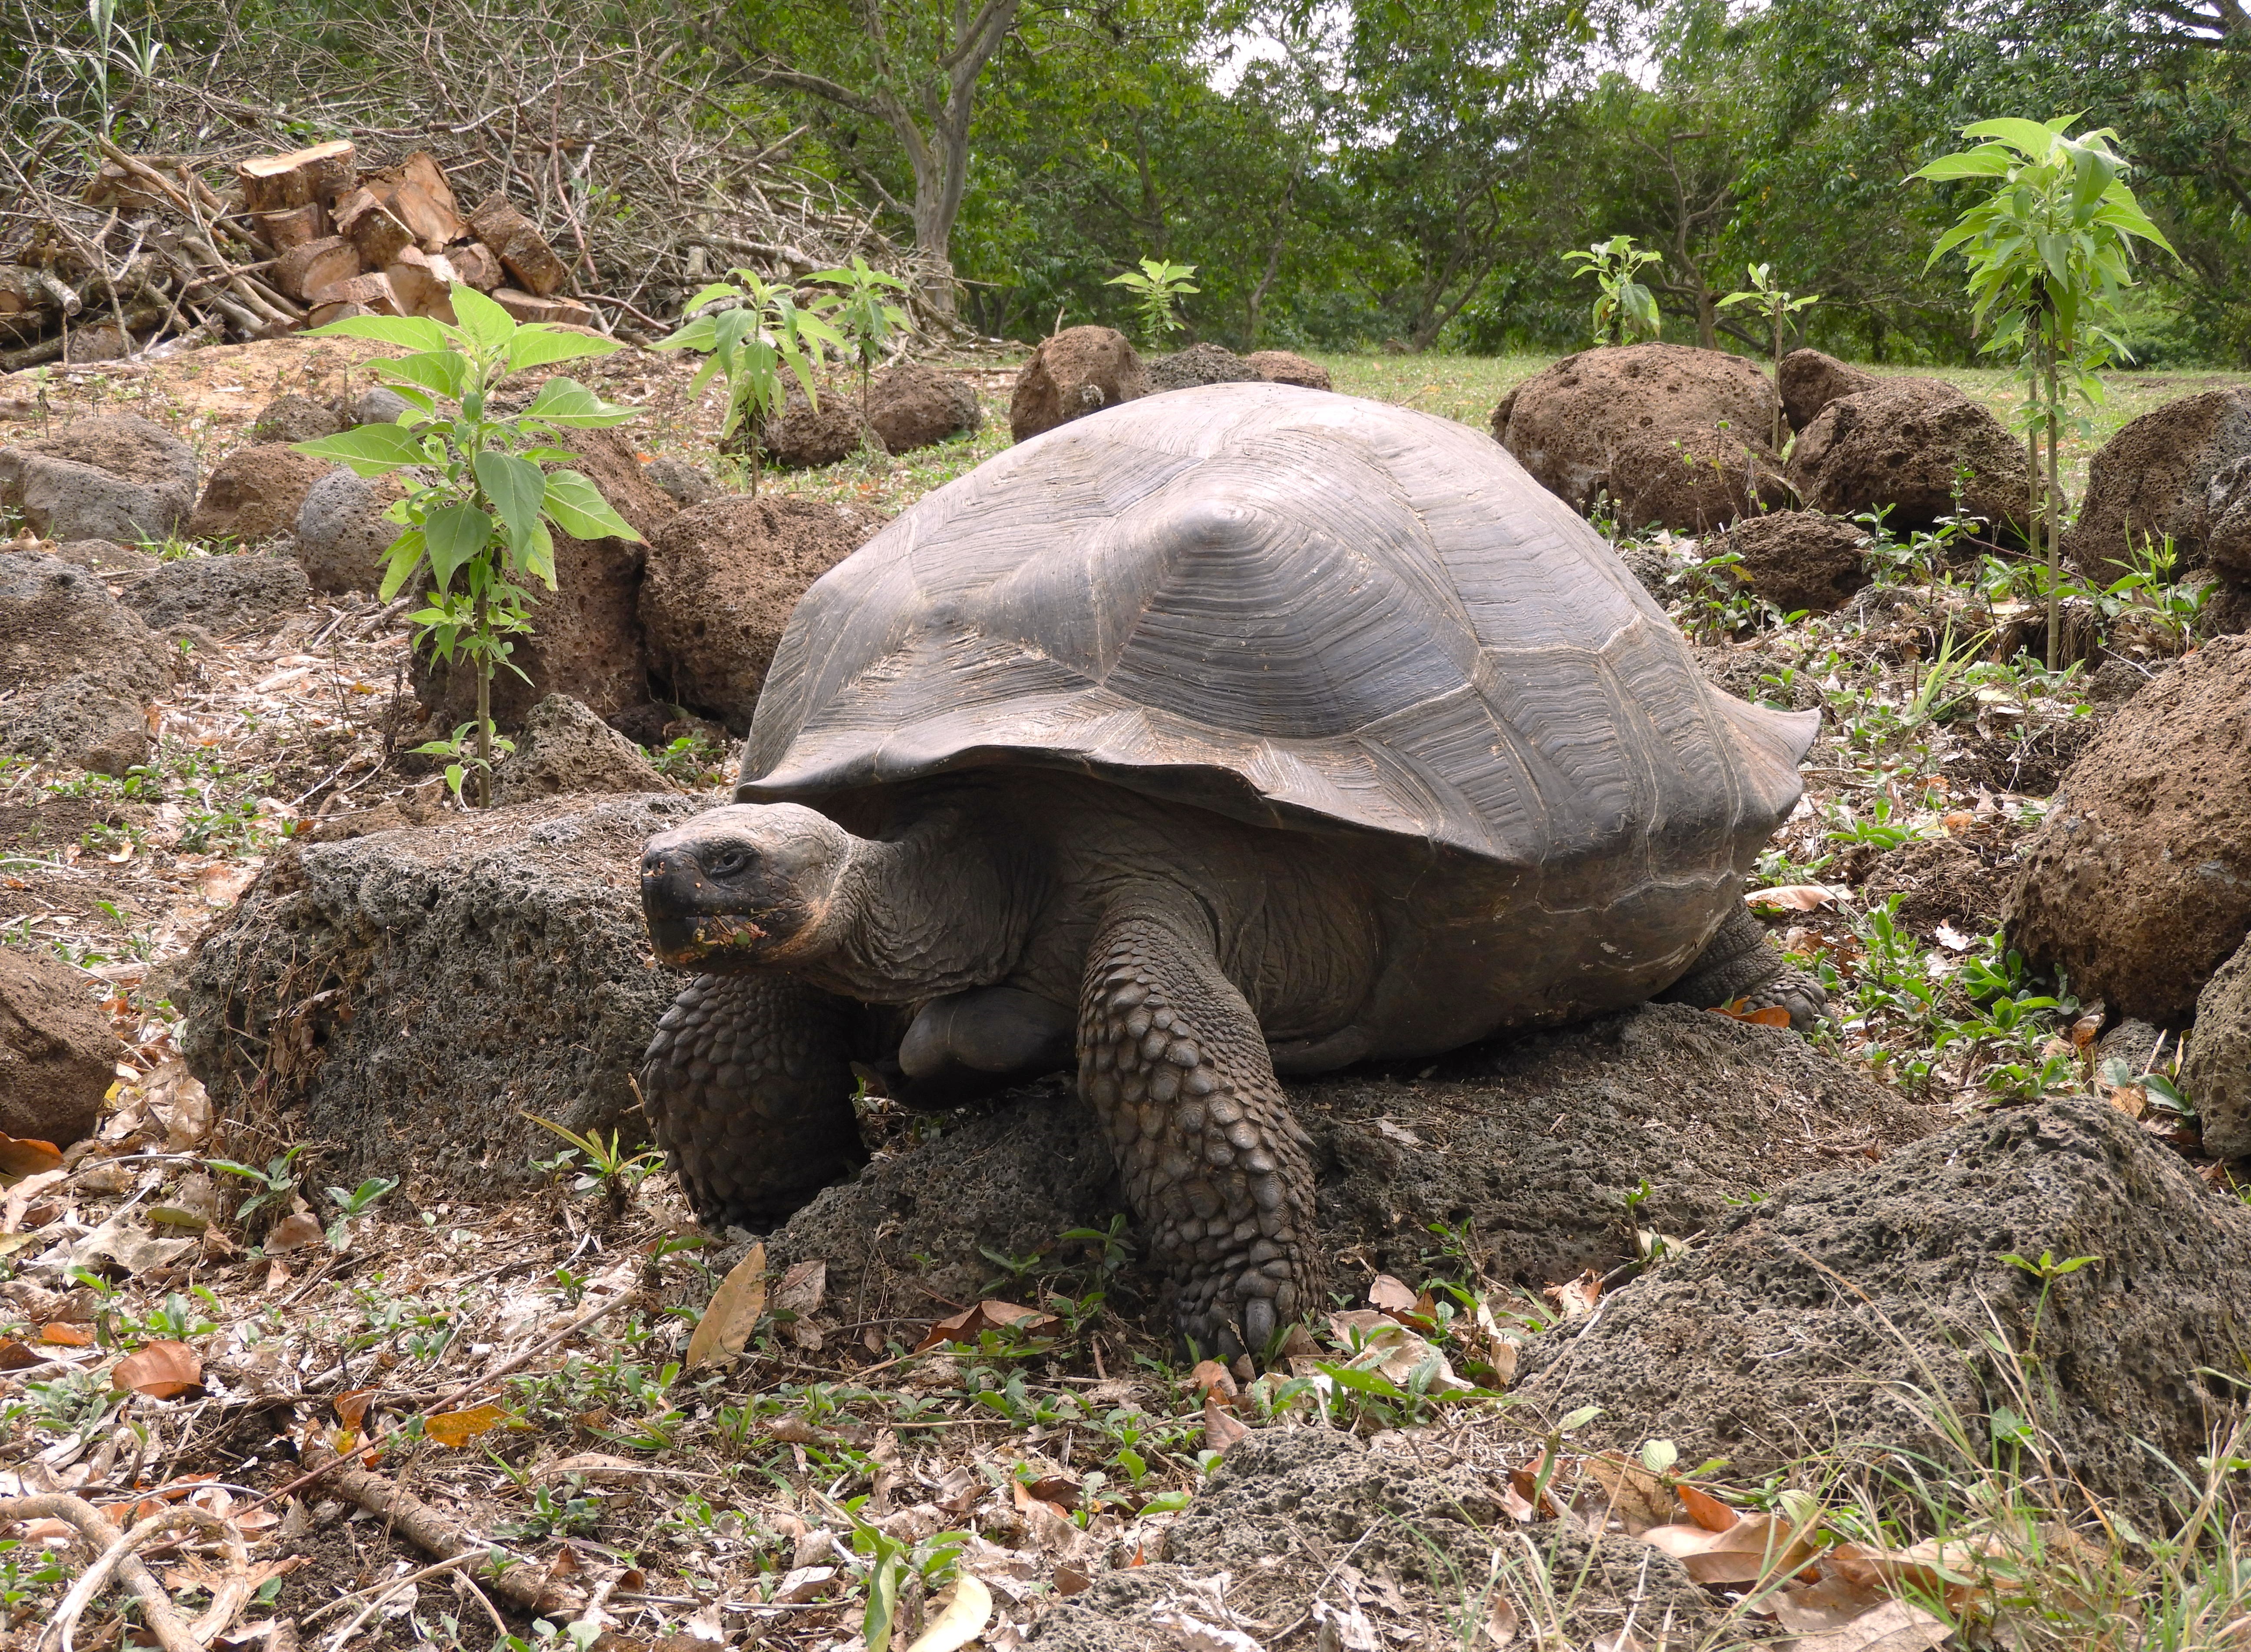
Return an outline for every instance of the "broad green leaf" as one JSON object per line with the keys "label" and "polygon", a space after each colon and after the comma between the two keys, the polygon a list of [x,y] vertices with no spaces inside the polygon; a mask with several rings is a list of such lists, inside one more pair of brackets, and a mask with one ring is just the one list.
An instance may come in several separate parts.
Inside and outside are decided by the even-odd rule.
{"label": "broad green leaf", "polygon": [[424,534],[419,529],[410,529],[393,542],[385,554],[386,568],[379,590],[380,599],[388,602],[392,599],[412,575],[423,558],[426,548]]}
{"label": "broad green leaf", "polygon": [[[745,296],[742,287],[734,282],[719,281],[709,284],[694,295],[683,307],[683,314],[692,315],[704,305],[718,299],[739,298]],[[698,319],[709,320],[708,316]]]}
{"label": "broad green leaf", "polygon": [[465,282],[456,281],[452,287],[452,301],[456,317],[462,330],[484,351],[497,351],[508,346],[518,329],[518,323],[496,302]]}
{"label": "broad green leaf", "polygon": [[456,504],[433,512],[426,518],[423,529],[434,580],[440,591],[447,588],[455,571],[490,544],[494,528],[493,517],[473,505]]}
{"label": "broad green leaf", "polygon": [[611,507],[591,480],[575,470],[559,469],[546,476],[545,515],[564,532],[585,541],[611,536],[637,541],[642,537]]}
{"label": "broad green leaf", "polygon": [[[1980,121],[1960,128],[1964,136],[1972,138],[1991,138],[2011,146],[2029,160],[2038,161],[2047,156],[2059,133],[2055,126],[2011,117]],[[2070,117],[2064,118],[2064,124],[2068,126]]]}
{"label": "broad green leaf", "polygon": [[2009,151],[2000,145],[1986,145],[1979,149],[1941,156],[1908,176],[1913,178],[1932,181],[1948,181],[1972,177],[2005,176],[2014,162]]}
{"label": "broad green leaf", "polygon": [[618,341],[575,332],[563,331],[540,323],[523,328],[509,342],[507,362],[511,372],[568,360],[610,355],[623,348]]}
{"label": "broad green leaf", "polygon": [[716,319],[707,315],[689,321],[651,348],[662,350],[686,349],[707,352],[715,347],[717,336]]}
{"label": "broad green leaf", "polygon": [[378,424],[360,426],[348,432],[292,445],[294,451],[310,456],[343,463],[363,476],[377,476],[427,460],[420,437],[415,432],[395,424]]}
{"label": "broad green leaf", "polygon": [[552,536],[544,520],[536,524],[521,549],[521,562],[525,570],[551,591],[557,586]]}
{"label": "broad green leaf", "polygon": [[418,350],[441,350],[448,347],[448,329],[433,319],[418,317],[359,316],[343,319],[302,335],[308,337],[348,336],[405,346]]}
{"label": "broad green leaf", "polygon": [[414,385],[458,401],[468,386],[469,363],[459,352],[451,350],[428,351],[402,358],[374,362],[372,368],[377,377],[395,384]]}
{"label": "broad green leaf", "polygon": [[636,416],[638,411],[606,403],[582,385],[565,377],[548,379],[522,416],[566,427],[606,427],[617,425]]}
{"label": "broad green leaf", "polygon": [[548,479],[536,464],[489,448],[477,454],[474,467],[479,485],[492,501],[506,526],[510,542],[520,546],[539,521]]}

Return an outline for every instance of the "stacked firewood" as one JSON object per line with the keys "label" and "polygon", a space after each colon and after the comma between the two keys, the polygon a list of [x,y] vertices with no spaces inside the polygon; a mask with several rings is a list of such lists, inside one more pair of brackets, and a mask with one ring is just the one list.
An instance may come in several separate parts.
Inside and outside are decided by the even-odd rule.
{"label": "stacked firewood", "polygon": [[271,280],[284,294],[308,306],[307,325],[318,326],[350,314],[407,315],[454,320],[450,292],[457,280],[488,294],[517,320],[592,324],[592,311],[562,293],[571,272],[531,222],[503,197],[489,197],[464,215],[442,168],[427,151],[416,151],[396,166],[361,174],[352,142],[338,140],[293,153],[253,158],[237,165],[244,208],[276,252]]}
{"label": "stacked firewood", "polygon": [[456,280],[487,293],[518,320],[595,325],[597,311],[566,293],[574,273],[528,217],[502,195],[489,195],[466,211],[436,159],[419,149],[394,165],[362,171],[354,143],[340,139],[290,153],[256,156],[234,165],[235,189],[222,196],[186,157],[129,154],[107,143],[100,169],[73,201],[51,197],[29,232],[0,246],[0,373],[57,361],[84,362],[128,356],[177,335],[190,343],[274,336],[357,315],[426,315],[451,321]]}

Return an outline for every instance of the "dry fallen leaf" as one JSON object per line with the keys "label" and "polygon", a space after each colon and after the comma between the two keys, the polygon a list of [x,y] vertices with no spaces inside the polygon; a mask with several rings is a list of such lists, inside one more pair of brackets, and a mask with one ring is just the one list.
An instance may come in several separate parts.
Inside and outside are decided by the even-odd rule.
{"label": "dry fallen leaf", "polygon": [[1222,1403],[1231,1407],[1239,1393],[1236,1379],[1225,1365],[1216,1360],[1205,1359],[1199,1362],[1191,1371],[1187,1383],[1201,1395],[1209,1396],[1216,1393],[1220,1396]]}
{"label": "dry fallen leaf", "polygon": [[691,1337],[685,1361],[689,1369],[725,1358],[730,1359],[742,1351],[765,1309],[766,1259],[762,1241],[731,1270],[717,1288]]}
{"label": "dry fallen leaf", "polygon": [[983,1331],[1015,1326],[1024,1334],[1033,1336],[1046,1335],[1060,1328],[1060,1320],[1040,1310],[989,1298],[951,1317],[935,1321],[916,1347],[918,1354],[952,1341],[973,1344]]}
{"label": "dry fallen leaf", "polygon": [[40,1334],[41,1340],[48,1344],[78,1347],[91,1346],[94,1337],[91,1330],[86,1326],[65,1322],[53,1322],[43,1326]]}
{"label": "dry fallen leaf", "polygon": [[920,1635],[906,1649],[906,1652],[957,1652],[980,1636],[992,1618],[993,1602],[989,1589],[975,1577],[965,1572],[959,1573],[952,1586],[932,1603],[936,1613]]}
{"label": "dry fallen leaf", "polygon": [[267,1238],[264,1248],[268,1254],[293,1251],[322,1241],[323,1232],[317,1219],[303,1213],[295,1213],[276,1224]]}
{"label": "dry fallen leaf", "polygon": [[1926,1652],[1944,1643],[1952,1633],[1945,1621],[1928,1611],[1903,1600],[1891,1600],[1843,1627],[1797,1639],[1793,1652]]}
{"label": "dry fallen leaf", "polygon": [[1725,1531],[1713,1532],[1696,1526],[1667,1525],[1652,1528],[1641,1534],[1641,1540],[1680,1560],[1693,1579],[1706,1586],[1752,1584],[1796,1573],[1818,1552],[1802,1531],[1775,1517],[1757,1513],[1742,1517]]}
{"label": "dry fallen leaf", "polygon": [[154,1341],[118,1362],[112,1373],[114,1388],[161,1399],[173,1399],[201,1386],[202,1361],[197,1351],[182,1342]]}
{"label": "dry fallen leaf", "polygon": [[1841,1628],[1867,1614],[1888,1598],[1881,1590],[1851,1581],[1825,1565],[1823,1576],[1815,1583],[1786,1589],[1773,1596],[1770,1601],[1780,1627],[1792,1635],[1815,1634]]}
{"label": "dry fallen leaf", "polygon": [[1401,1281],[1390,1275],[1380,1274],[1375,1275],[1368,1289],[1368,1300],[1369,1306],[1382,1311],[1403,1310],[1411,1312],[1416,1306],[1416,1295]]}
{"label": "dry fallen leaf", "polygon": [[488,1403],[466,1409],[433,1414],[424,1420],[424,1429],[427,1435],[440,1445],[458,1449],[505,1421],[509,1414],[505,1408]]}
{"label": "dry fallen leaf", "polygon": [[15,1138],[0,1132],[0,1174],[18,1177],[43,1175],[59,1169],[63,1163],[61,1152],[53,1144],[35,1138]]}
{"label": "dry fallen leaf", "polygon": [[1830,889],[1817,884],[1798,884],[1773,887],[1747,893],[1743,898],[1749,905],[1780,910],[1810,911],[1832,903],[1834,898]]}
{"label": "dry fallen leaf", "polygon": [[1598,1527],[1604,1517],[1616,1517],[1629,1535],[1638,1536],[1652,1528],[1673,1521],[1681,1509],[1679,1499],[1663,1480],[1643,1463],[1616,1452],[1607,1452],[1585,1462],[1582,1491],[1572,1499],[1576,1510],[1593,1519]]}
{"label": "dry fallen leaf", "polygon": [[1215,1393],[1207,1393],[1203,1407],[1205,1448],[1222,1454],[1250,1432],[1248,1425],[1222,1407]]}
{"label": "dry fallen leaf", "polygon": [[1584,1318],[1592,1313],[1602,1294],[1602,1276],[1590,1268],[1575,1281],[1543,1287],[1542,1296],[1562,1312],[1567,1323]]}
{"label": "dry fallen leaf", "polygon": [[1790,1012],[1785,1007],[1776,1006],[1750,1011],[1741,1006],[1746,1001],[1740,999],[1732,1004],[1712,1007],[1711,1013],[1730,1019],[1762,1026],[1787,1028],[1791,1025]]}
{"label": "dry fallen leaf", "polygon": [[1742,1518],[1736,1510],[1692,1484],[1683,1483],[1678,1485],[1677,1492],[1692,1521],[1706,1531],[1715,1532],[1726,1531]]}
{"label": "dry fallen leaf", "polygon": [[794,1263],[786,1272],[773,1294],[769,1306],[777,1321],[788,1320],[787,1333],[796,1346],[809,1351],[817,1351],[823,1345],[823,1334],[809,1322],[825,1298],[827,1261],[818,1259]]}

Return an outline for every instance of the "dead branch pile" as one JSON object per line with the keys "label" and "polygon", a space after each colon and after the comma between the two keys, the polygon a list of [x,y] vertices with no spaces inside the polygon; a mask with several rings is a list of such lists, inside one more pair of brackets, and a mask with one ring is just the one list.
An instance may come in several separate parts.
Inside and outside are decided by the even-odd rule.
{"label": "dead branch pile", "polygon": [[688,45],[677,22],[571,1],[536,7],[522,0],[338,1],[318,31],[243,25],[236,7],[163,7],[137,35],[64,0],[31,0],[20,9],[27,38],[7,91],[13,141],[0,151],[0,372],[51,361],[124,356],[177,333],[204,340],[267,335],[341,315],[340,304],[426,313],[432,283],[454,277],[523,295],[502,301],[537,317],[655,329],[693,287],[734,264],[789,278],[860,255],[893,270],[905,262],[833,183],[788,159],[798,139],[750,94],[723,86]]}

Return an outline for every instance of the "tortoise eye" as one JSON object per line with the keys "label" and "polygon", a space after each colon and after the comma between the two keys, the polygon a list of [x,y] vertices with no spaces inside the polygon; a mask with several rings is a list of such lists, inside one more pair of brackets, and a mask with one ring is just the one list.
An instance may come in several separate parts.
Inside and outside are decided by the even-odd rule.
{"label": "tortoise eye", "polygon": [[740,849],[729,849],[722,851],[707,861],[705,869],[710,875],[720,878],[730,878],[744,871],[749,864],[750,857]]}

